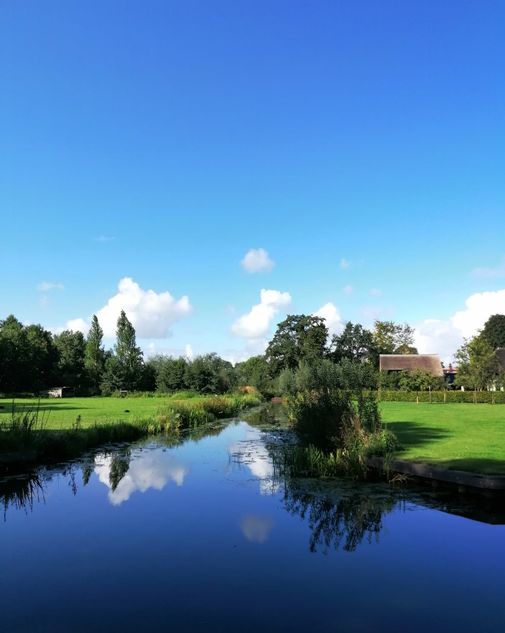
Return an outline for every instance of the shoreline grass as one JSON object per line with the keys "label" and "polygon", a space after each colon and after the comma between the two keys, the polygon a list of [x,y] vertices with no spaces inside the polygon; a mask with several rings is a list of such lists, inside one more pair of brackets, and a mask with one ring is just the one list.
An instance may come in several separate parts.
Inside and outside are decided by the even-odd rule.
{"label": "shoreline grass", "polygon": [[[261,404],[261,398],[253,394],[229,394],[221,396],[203,396],[179,399],[172,397],[148,411],[140,398],[130,398],[141,405],[134,410],[145,412],[145,415],[133,415],[126,420],[114,418],[118,411],[118,405],[114,403],[112,408],[110,400],[120,401],[124,414],[133,412],[124,405],[127,399],[103,398],[105,415],[84,421],[83,408],[80,401],[95,401],[99,399],[64,399],[55,404],[51,401],[24,401],[12,404],[9,409],[0,409],[0,464],[5,468],[29,462],[34,463],[74,457],[87,450],[104,444],[135,440],[151,434],[166,433],[176,434],[183,429],[194,429],[217,420],[237,415],[240,411]],[[52,412],[56,409],[60,415],[52,417]],[[115,409],[116,413],[111,413],[111,408]]]}

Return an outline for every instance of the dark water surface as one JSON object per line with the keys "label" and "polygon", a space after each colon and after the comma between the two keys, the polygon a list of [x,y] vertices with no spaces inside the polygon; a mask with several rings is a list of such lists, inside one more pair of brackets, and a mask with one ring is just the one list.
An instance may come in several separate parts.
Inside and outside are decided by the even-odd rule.
{"label": "dark water surface", "polygon": [[170,447],[163,440],[112,449],[71,464],[0,482],[0,502],[3,506],[0,527],[0,632],[67,633],[113,631],[235,632],[406,631],[505,632],[505,509],[494,503],[438,496],[420,489],[395,489],[383,484],[287,482],[275,475],[268,447],[271,436],[244,422],[233,422],[219,432]]}

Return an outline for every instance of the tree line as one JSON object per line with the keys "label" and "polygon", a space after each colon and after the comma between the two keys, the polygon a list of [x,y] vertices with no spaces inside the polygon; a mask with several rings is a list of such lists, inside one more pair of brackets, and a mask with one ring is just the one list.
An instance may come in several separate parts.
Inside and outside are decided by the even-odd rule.
{"label": "tree line", "polygon": [[[120,390],[171,392],[189,390],[205,393],[223,393],[240,386],[253,386],[266,395],[273,395],[294,389],[297,382],[307,382],[336,371],[341,382],[372,389],[379,385],[378,367],[380,354],[415,354],[414,329],[409,325],[377,320],[371,330],[358,323],[348,322],[341,333],[329,337],[324,318],[306,315],[290,315],[280,323],[264,354],[256,356],[234,366],[216,354],[206,354],[193,359],[158,356],[146,360],[136,342],[136,332],[123,310],[118,318],[115,344],[111,350],[105,350],[103,342],[103,331],[96,316],[92,318],[91,326],[87,335],[69,330],[54,335],[40,325],[24,325],[12,315],[0,322],[0,392],[5,394],[26,393],[39,393],[56,386],[64,386],[81,395],[110,394]],[[480,332],[464,344],[457,353],[459,382],[473,389],[486,389],[501,382],[503,373],[495,353],[496,348],[505,346],[505,315],[493,315]],[[421,390],[444,388],[443,380],[419,371],[380,375],[381,386],[388,389]]]}

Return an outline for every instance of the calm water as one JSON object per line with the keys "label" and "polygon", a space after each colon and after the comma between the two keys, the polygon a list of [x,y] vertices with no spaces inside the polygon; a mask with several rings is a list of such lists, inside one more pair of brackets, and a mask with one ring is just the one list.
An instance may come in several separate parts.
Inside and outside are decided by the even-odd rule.
{"label": "calm water", "polygon": [[345,631],[436,631],[505,632],[505,510],[489,502],[450,501],[419,490],[396,490],[384,485],[288,483],[275,476],[269,449],[270,436],[244,422],[234,422],[217,433],[171,447],[152,441],[97,454],[78,462],[0,483],[4,512],[0,522],[0,628],[1,632],[160,631],[190,632]]}

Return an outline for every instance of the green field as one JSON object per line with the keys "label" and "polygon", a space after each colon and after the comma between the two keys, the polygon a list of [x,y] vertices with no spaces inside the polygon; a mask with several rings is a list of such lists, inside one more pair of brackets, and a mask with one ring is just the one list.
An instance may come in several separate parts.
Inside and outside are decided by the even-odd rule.
{"label": "green field", "polygon": [[[505,474],[505,405],[471,404],[419,404],[404,402],[382,402],[381,407],[384,421],[389,429],[394,432],[403,448],[397,453],[400,458],[430,463],[449,468],[489,474]],[[71,429],[79,415],[81,428],[91,427],[97,422],[126,422],[157,415],[163,407],[179,399],[180,394],[173,397],[108,398],[104,397],[88,398],[45,399],[40,401],[39,406],[44,415],[44,428],[50,430]],[[11,416],[12,400],[0,400],[0,422],[8,420]],[[17,410],[36,407],[37,400],[19,400],[15,404]]]}
{"label": "green field", "polygon": [[[127,421],[137,418],[144,418],[155,415],[165,405],[170,404],[171,398],[167,397],[138,397],[134,398],[96,397],[31,400],[27,399],[17,399],[14,403],[16,411],[39,407],[44,419],[44,429],[60,429],[71,428],[79,415],[82,428],[90,427],[96,422],[106,422]],[[12,400],[0,399],[0,422],[10,419],[13,404]]]}
{"label": "green field", "polygon": [[498,474],[505,475],[505,405],[473,404],[419,404],[403,402],[382,402],[381,407],[384,421],[389,429],[395,433],[403,448],[398,454],[399,458],[429,463],[446,468],[490,474]]}

